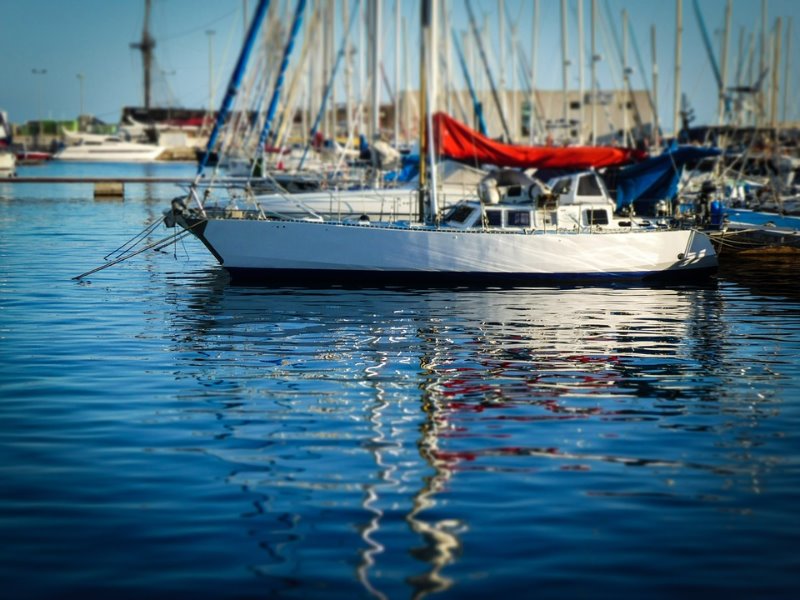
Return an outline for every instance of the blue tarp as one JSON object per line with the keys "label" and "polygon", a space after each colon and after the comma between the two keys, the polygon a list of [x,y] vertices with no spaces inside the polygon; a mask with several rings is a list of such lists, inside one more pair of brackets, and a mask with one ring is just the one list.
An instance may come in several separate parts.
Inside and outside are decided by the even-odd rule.
{"label": "blue tarp", "polygon": [[617,176],[617,209],[627,206],[638,200],[650,200],[671,199],[675,197],[683,166],[687,163],[722,154],[719,149],[690,146],[677,146],[673,145],[660,155],[620,170]]}

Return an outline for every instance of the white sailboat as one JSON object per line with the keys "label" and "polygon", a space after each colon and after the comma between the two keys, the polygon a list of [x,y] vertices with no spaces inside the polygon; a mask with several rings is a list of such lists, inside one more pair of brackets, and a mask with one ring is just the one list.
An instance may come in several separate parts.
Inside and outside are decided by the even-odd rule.
{"label": "white sailboat", "polygon": [[[437,205],[436,169],[432,170],[426,222],[354,220],[326,220],[312,213],[303,218],[288,218],[258,210],[229,211],[206,208],[193,187],[189,198],[197,205],[190,208],[177,199],[164,218],[167,226],[180,226],[198,237],[235,279],[255,280],[267,284],[291,281],[307,284],[340,283],[367,286],[382,284],[436,285],[470,283],[489,284],[502,283],[525,284],[547,281],[600,281],[672,279],[682,281],[710,276],[717,268],[717,258],[708,236],[692,230],[672,230],[618,216],[598,185],[542,187],[540,194],[488,195],[487,201],[461,201],[440,217]],[[236,92],[233,80],[229,92]]]}

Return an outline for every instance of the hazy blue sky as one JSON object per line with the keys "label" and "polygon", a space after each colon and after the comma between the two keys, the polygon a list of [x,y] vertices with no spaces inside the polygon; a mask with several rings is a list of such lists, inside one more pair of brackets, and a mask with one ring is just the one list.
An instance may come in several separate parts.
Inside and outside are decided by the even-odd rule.
{"label": "hazy blue sky", "polygon": [[[0,0],[0,79],[0,108],[8,112],[13,123],[44,117],[60,119],[75,118],[80,108],[79,72],[84,75],[84,111],[109,122],[116,122],[124,105],[142,105],[142,71],[140,54],[129,46],[141,37],[145,0]],[[208,30],[213,28],[214,67],[217,81],[225,83],[242,41],[244,5],[252,12],[257,0],[153,0],[152,31],[157,43],[155,51],[159,71],[154,86],[155,102],[199,108],[208,105]],[[620,12],[627,9],[650,82],[650,26],[657,26],[657,56],[660,69],[659,100],[665,127],[670,129],[672,109],[675,18],[675,0],[599,0],[604,16],[606,3],[621,33]],[[684,0],[684,40],[682,85],[701,123],[716,119],[716,84],[703,46],[691,0]],[[541,0],[541,17],[537,84],[544,89],[561,89],[560,1]],[[760,28],[760,2],[756,0],[734,0],[731,40],[730,76],[734,78],[740,28],[749,33]],[[775,17],[793,17],[792,55],[799,56],[800,0],[768,0],[769,32],[773,32]],[[533,0],[506,0],[507,11],[519,28],[520,43],[528,54],[532,38]],[[394,80],[394,0],[384,0],[384,60],[389,79]],[[719,45],[726,0],[701,0],[700,4],[712,36]],[[577,89],[577,0],[569,0],[569,42],[573,66],[569,78]],[[486,19],[493,38],[498,38],[498,4],[496,0],[471,0],[479,18]],[[610,89],[619,85],[608,66],[613,50],[601,47],[601,88]],[[400,0],[414,48],[419,0]],[[463,0],[448,0],[455,28],[465,31],[467,24]],[[792,90],[800,90],[800,59],[791,65]],[[587,57],[589,52],[589,0],[584,0]],[[800,120],[798,102],[792,99],[787,114]],[[634,74],[634,88],[642,87],[639,69]],[[294,5],[294,0],[274,0],[279,6]],[[414,55],[411,65],[415,74],[418,59]],[[217,103],[223,91],[220,84],[216,92]],[[586,58],[586,86],[590,77]],[[46,74],[33,74],[33,70],[46,70]],[[631,63],[636,64],[631,45]]]}

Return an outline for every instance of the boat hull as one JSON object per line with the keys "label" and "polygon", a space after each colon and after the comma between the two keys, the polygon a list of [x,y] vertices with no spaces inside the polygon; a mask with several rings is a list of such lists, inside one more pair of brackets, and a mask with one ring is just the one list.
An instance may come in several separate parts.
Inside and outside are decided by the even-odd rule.
{"label": "boat hull", "polygon": [[688,230],[605,233],[509,232],[467,231],[426,227],[260,220],[213,219],[187,224],[235,279],[268,282],[293,282],[381,284],[533,283],[547,281],[635,281],[659,279],[687,280],[708,277],[717,267],[716,255],[707,235]]}

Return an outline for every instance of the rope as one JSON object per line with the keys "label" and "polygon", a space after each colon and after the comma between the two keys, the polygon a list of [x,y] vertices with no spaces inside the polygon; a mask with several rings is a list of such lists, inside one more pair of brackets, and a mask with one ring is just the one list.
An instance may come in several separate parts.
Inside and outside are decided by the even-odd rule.
{"label": "rope", "polygon": [[115,255],[118,257],[123,254],[126,250],[131,250],[138,244],[140,240],[146,237],[155,230],[155,228],[163,222],[163,216],[148,225],[138,234],[114,250],[110,252],[102,258],[107,261],[110,256]]}
{"label": "rope", "polygon": [[158,250],[167,245],[185,237],[190,234],[192,229],[205,221],[199,221],[182,231],[169,235],[138,250],[124,255],[99,267],[83,273],[71,279],[79,281],[85,277],[120,263],[128,259],[138,255],[150,249],[154,249]]}

